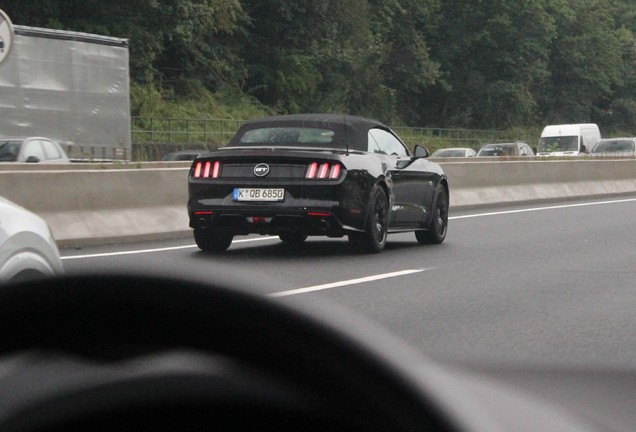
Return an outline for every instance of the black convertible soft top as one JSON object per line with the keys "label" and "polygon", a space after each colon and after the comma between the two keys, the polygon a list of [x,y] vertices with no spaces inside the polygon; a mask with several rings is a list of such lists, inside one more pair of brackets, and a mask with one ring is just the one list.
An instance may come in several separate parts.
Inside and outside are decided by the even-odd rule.
{"label": "black convertible soft top", "polygon": [[326,129],[335,132],[332,141],[324,145],[325,147],[367,151],[368,130],[372,128],[378,128],[390,130],[387,126],[377,120],[356,116],[337,114],[293,114],[261,118],[247,122],[240,127],[237,133],[231,140],[227,147],[267,145],[267,142],[251,142],[247,144],[240,139],[249,131],[257,129],[298,127],[303,128]]}

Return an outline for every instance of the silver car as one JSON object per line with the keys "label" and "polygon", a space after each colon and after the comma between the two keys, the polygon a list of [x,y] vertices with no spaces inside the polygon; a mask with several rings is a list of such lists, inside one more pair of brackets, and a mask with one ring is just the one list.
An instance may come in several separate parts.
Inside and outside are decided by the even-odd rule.
{"label": "silver car", "polygon": [[14,282],[63,274],[63,267],[57,246],[52,234],[47,224],[42,218],[10,201],[0,196],[0,283],[7,282]]}
{"label": "silver car", "polygon": [[636,156],[636,138],[632,137],[627,137],[623,138],[611,138],[599,140],[590,152],[590,156],[595,157],[631,157]]}
{"label": "silver car", "polygon": [[56,163],[70,163],[68,156],[60,144],[50,138],[42,137],[5,137],[0,139],[0,162]]}
{"label": "silver car", "polygon": [[534,156],[534,152],[530,146],[524,142],[518,141],[516,142],[496,143],[486,144],[481,148],[477,154],[477,157],[515,157]]}
{"label": "silver car", "polygon": [[457,148],[446,148],[435,150],[430,157],[435,158],[460,157],[476,157],[476,151],[470,148],[459,147]]}

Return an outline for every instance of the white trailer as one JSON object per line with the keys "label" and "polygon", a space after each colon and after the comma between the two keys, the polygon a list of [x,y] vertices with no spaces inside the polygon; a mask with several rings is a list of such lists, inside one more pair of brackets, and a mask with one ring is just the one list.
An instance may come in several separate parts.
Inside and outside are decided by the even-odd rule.
{"label": "white trailer", "polygon": [[128,40],[91,34],[14,25],[11,51],[0,65],[0,136],[45,136],[60,142],[74,160],[130,159],[131,149],[131,130]]}

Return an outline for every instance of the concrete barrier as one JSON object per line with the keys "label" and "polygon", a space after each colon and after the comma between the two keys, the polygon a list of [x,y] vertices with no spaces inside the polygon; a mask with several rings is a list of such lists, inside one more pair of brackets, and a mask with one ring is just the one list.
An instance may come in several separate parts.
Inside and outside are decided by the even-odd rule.
{"label": "concrete barrier", "polygon": [[636,192],[636,159],[624,159],[620,160],[546,160],[455,163],[441,163],[448,176],[451,187],[451,208],[471,208],[503,204],[539,202],[590,197],[623,195]]}
{"label": "concrete barrier", "polygon": [[187,177],[189,165],[176,168],[158,168],[148,167],[133,169],[91,169],[16,171],[0,171],[0,195],[42,216],[49,224],[58,243],[63,246],[141,238],[159,238],[183,235],[189,231],[186,207],[187,201]]}
{"label": "concrete barrier", "polygon": [[[0,169],[0,195],[13,201],[39,214],[47,220],[59,244],[63,246],[141,238],[157,238],[188,235],[187,198],[187,175],[190,163],[146,163],[112,166],[72,164],[66,168],[11,164],[13,169],[8,169],[6,165]],[[604,196],[613,196],[636,193],[636,159],[623,160],[550,160],[441,162],[449,178],[451,190],[451,205],[452,209],[475,208],[485,206]]]}

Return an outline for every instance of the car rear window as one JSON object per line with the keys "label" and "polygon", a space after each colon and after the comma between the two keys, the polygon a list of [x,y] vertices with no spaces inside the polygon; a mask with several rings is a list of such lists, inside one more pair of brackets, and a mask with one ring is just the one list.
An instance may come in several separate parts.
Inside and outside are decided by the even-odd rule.
{"label": "car rear window", "polygon": [[606,141],[600,140],[593,150],[594,153],[601,152],[607,152],[634,151],[634,141],[630,140],[618,140]]}
{"label": "car rear window", "polygon": [[438,157],[461,157],[466,156],[466,151],[464,150],[439,150],[435,152],[433,156]]}
{"label": "car rear window", "polygon": [[479,156],[516,156],[516,146],[494,145],[491,146],[485,146],[479,151]]}
{"label": "car rear window", "polygon": [[13,162],[17,160],[19,154],[20,146],[20,141],[0,141],[0,161],[5,162]]}
{"label": "car rear window", "polygon": [[239,138],[239,143],[243,145],[247,145],[274,144],[278,146],[305,146],[307,145],[319,147],[338,147],[334,141],[335,131],[328,129],[301,127],[268,127],[248,130]]}

